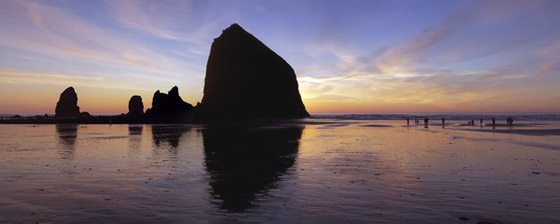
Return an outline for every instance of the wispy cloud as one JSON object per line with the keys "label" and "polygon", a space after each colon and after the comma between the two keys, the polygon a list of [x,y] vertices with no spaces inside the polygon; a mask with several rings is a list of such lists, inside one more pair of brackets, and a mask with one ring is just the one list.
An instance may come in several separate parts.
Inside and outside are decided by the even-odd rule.
{"label": "wispy cloud", "polygon": [[185,68],[185,62],[178,61],[174,58],[158,53],[133,40],[128,39],[113,31],[102,28],[62,9],[30,1],[23,0],[10,3],[17,6],[9,11],[2,10],[1,18],[7,20],[20,19],[15,23],[2,24],[3,29],[7,31],[5,36],[0,41],[0,45],[70,60],[83,61],[93,65],[108,67],[126,67],[130,69],[145,70],[162,74],[169,74],[176,73],[169,69]]}
{"label": "wispy cloud", "polygon": [[66,86],[70,85],[91,88],[114,89],[122,90],[151,91],[152,89],[143,88],[137,86],[119,83],[107,83],[104,77],[94,76],[87,76],[67,74],[62,74],[55,72],[38,72],[16,71],[6,70],[0,67],[0,80],[2,83],[13,84],[22,84],[45,85],[51,85]]}
{"label": "wispy cloud", "polygon": [[100,77],[81,76],[75,75],[68,75],[60,74],[55,72],[43,73],[29,72],[15,71],[11,71],[0,68],[0,75],[3,76],[27,77],[41,77],[59,79],[81,80],[101,80],[104,78]]}
{"label": "wispy cloud", "polygon": [[[316,59],[329,61],[324,66],[320,64],[303,67],[298,74],[303,98],[316,104],[337,102],[341,104],[367,108],[370,112],[376,110],[376,105],[382,107],[422,108],[423,111],[454,111],[469,110],[488,111],[495,104],[506,108],[505,102],[511,103],[511,97],[516,97],[521,105],[542,100],[533,87],[541,85],[555,85],[557,80],[548,83],[542,79],[535,79],[534,76],[549,75],[560,70],[558,41],[540,48],[542,44],[559,33],[546,33],[549,29],[545,26],[536,26],[541,20],[527,20],[524,16],[527,10],[544,13],[543,18],[553,17],[552,10],[545,10],[546,4],[538,1],[531,5],[521,2],[497,1],[474,1],[452,11],[440,21],[425,28],[420,33],[387,46],[379,46],[369,51],[353,47],[329,36],[313,43],[306,48],[308,55]],[[478,63],[465,69],[458,65],[476,60]],[[531,32],[519,33],[519,27]],[[510,20],[520,24],[510,25]],[[429,105],[429,107],[418,107],[421,105]]]}
{"label": "wispy cloud", "polygon": [[206,43],[211,38],[210,31],[214,27],[215,23],[193,8],[195,3],[191,1],[167,1],[163,2],[157,1],[131,0],[119,0],[115,1],[106,1],[111,9],[114,18],[127,28],[137,30],[155,37],[182,42],[195,43]]}

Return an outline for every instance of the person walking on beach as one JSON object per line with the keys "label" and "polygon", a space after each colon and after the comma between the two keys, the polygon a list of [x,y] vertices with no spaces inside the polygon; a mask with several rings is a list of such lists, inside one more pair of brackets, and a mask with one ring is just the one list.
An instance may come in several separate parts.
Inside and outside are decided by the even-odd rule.
{"label": "person walking on beach", "polygon": [[407,126],[409,126],[409,118],[407,117],[406,121],[407,119]]}
{"label": "person walking on beach", "polygon": [[495,126],[495,118],[493,116],[492,121],[492,125]]}
{"label": "person walking on beach", "polygon": [[445,118],[442,117],[442,125],[445,125]]}
{"label": "person walking on beach", "polygon": [[513,123],[513,119],[510,117],[511,118],[507,118],[507,123],[508,125],[512,125]]}

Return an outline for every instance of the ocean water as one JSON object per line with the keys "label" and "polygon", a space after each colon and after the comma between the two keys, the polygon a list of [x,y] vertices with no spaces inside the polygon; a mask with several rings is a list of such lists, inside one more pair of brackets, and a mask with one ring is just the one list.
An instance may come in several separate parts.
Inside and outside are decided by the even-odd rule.
{"label": "ocean water", "polygon": [[560,216],[560,121],[516,121],[514,126],[480,124],[468,125],[461,120],[425,125],[407,125],[402,119],[390,120],[359,117],[371,115],[348,115],[344,120],[338,115],[321,115],[302,121],[281,123],[219,125],[0,125],[0,223],[205,223],[209,222],[306,223],[476,223],[481,221],[497,223],[559,223]]}
{"label": "ocean water", "polygon": [[[370,114],[366,113],[362,114],[340,114],[318,113],[316,114],[311,114],[313,119],[351,120],[406,120],[406,118],[413,119],[421,119],[428,118],[432,120],[440,120],[444,117],[446,120],[461,121],[475,120],[479,121],[481,118],[489,122],[493,117],[499,122],[505,122],[507,118],[512,118],[519,121],[560,121],[560,114],[556,113],[378,113]],[[8,119],[17,114],[0,114],[1,118]],[[43,116],[45,114],[19,114],[25,117]],[[116,116],[120,114],[94,114],[94,115],[111,116]],[[54,114],[48,114],[50,117],[54,116]]]}
{"label": "ocean water", "polygon": [[320,119],[347,120],[405,120],[408,118],[413,120],[416,119],[422,119],[427,118],[433,121],[439,121],[443,118],[450,121],[465,121],[474,120],[478,122],[481,118],[489,123],[494,117],[497,122],[501,122],[505,123],[508,118],[512,118],[516,121],[560,121],[560,114],[550,113],[424,113],[408,114],[404,113],[394,114],[386,113],[388,114],[313,114],[312,117]]}

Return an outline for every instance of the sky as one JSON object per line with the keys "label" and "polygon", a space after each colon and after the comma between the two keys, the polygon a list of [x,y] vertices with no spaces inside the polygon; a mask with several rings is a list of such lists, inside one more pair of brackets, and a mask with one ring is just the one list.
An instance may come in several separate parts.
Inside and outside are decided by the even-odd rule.
{"label": "sky", "polygon": [[0,0],[0,114],[10,113],[29,114],[53,113],[60,94],[68,85],[77,89],[79,109],[95,114],[118,114],[128,112],[128,101],[132,95],[141,95],[146,109],[150,107],[155,90],[166,92],[176,85],[183,99],[194,105],[202,99],[206,64],[213,39],[233,23],[237,23],[286,60],[295,69],[302,98],[310,113],[413,113],[444,112],[533,112],[560,113],[560,1],[517,1],[513,0],[459,1],[432,1],[428,0],[390,1],[365,0],[361,1],[299,0],[274,1],[264,0],[225,1],[133,0],[80,1],[68,0]]}

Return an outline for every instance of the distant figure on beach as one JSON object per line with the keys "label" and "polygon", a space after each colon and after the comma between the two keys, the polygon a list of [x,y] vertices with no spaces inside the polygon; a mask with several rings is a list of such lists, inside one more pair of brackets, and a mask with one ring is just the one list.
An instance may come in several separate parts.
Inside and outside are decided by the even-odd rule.
{"label": "distant figure on beach", "polygon": [[508,125],[512,125],[513,123],[513,119],[510,117],[511,118],[507,118],[507,123]]}
{"label": "distant figure on beach", "polygon": [[480,119],[480,123],[482,126],[483,122],[483,118]]}
{"label": "distant figure on beach", "polygon": [[442,118],[442,125],[445,125],[445,118]]}
{"label": "distant figure on beach", "polygon": [[427,118],[425,118],[424,121],[424,122],[427,126],[429,119]]}
{"label": "distant figure on beach", "polygon": [[493,116],[492,121],[492,125],[495,126],[495,118]]}
{"label": "distant figure on beach", "polygon": [[407,119],[407,126],[409,126],[409,118],[407,117],[406,121]]}

